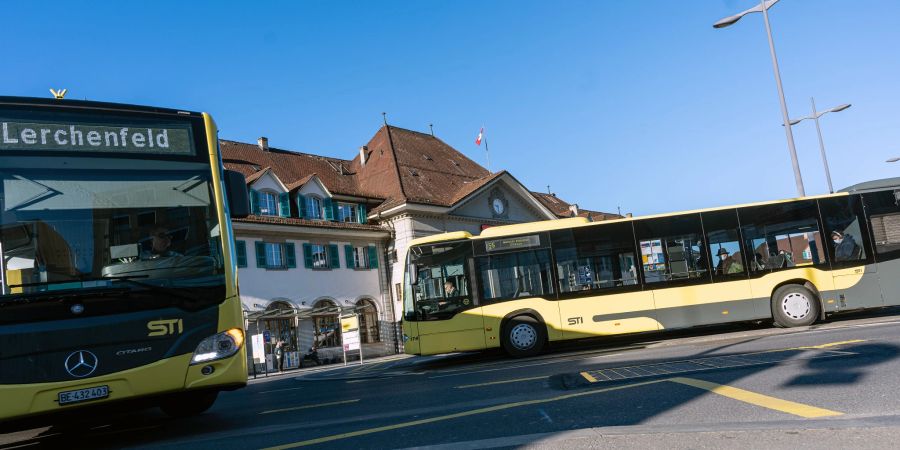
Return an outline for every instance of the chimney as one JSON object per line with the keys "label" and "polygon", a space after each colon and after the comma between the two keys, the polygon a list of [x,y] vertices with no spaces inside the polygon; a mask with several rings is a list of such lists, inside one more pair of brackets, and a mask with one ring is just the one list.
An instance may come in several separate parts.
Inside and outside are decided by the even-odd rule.
{"label": "chimney", "polygon": [[579,213],[579,209],[577,204],[571,204],[570,206],[569,204],[569,209],[572,214],[573,217],[577,217]]}
{"label": "chimney", "polygon": [[368,148],[367,146],[363,146],[359,148],[360,156],[360,162],[362,167],[364,167],[367,161],[366,159]]}
{"label": "chimney", "polygon": [[263,151],[267,151],[269,150],[268,141],[267,137],[259,137],[258,140],[258,144],[259,148]]}

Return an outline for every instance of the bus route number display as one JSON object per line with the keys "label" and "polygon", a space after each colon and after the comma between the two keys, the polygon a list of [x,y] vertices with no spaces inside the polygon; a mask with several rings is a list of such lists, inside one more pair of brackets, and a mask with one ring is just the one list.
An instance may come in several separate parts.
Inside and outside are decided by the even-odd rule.
{"label": "bus route number display", "polygon": [[485,246],[486,252],[513,250],[534,247],[539,247],[541,244],[539,235],[531,235],[529,236],[525,236],[492,240],[486,241]]}
{"label": "bus route number display", "polygon": [[140,125],[126,126],[114,126],[79,123],[42,123],[0,120],[0,150],[25,150],[79,152],[105,152],[142,153],[173,155],[193,155],[193,141],[190,128],[144,126]]}

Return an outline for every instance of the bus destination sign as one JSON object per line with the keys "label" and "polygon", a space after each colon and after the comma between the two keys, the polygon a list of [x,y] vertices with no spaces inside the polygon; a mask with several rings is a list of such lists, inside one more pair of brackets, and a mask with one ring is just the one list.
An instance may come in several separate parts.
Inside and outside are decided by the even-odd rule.
{"label": "bus destination sign", "polygon": [[540,237],[539,235],[532,235],[528,236],[524,236],[492,240],[486,241],[485,248],[487,252],[522,249],[522,248],[539,247],[541,246]]}
{"label": "bus destination sign", "polygon": [[0,119],[0,151],[13,150],[57,151],[74,152],[146,153],[170,155],[193,155],[193,140],[189,128],[170,127],[122,126],[111,126],[84,124],[42,123],[7,121]]}

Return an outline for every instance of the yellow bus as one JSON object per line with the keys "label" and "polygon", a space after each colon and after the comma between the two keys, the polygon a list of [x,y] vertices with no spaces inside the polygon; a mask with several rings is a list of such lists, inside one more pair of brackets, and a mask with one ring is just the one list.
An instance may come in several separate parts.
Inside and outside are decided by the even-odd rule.
{"label": "yellow bus", "polygon": [[475,237],[466,232],[453,232],[413,240],[408,254],[405,279],[403,329],[406,353],[423,355],[501,347],[513,356],[534,355],[551,342],[591,337],[675,329],[730,322],[769,320],[782,327],[805,326],[836,312],[900,304],[900,178],[862,183],[835,194],[590,223],[582,217],[488,228]]}
{"label": "yellow bus", "polygon": [[249,214],[244,176],[224,170],[219,152],[216,125],[207,113],[96,102],[0,96],[0,309],[0,422],[7,425],[25,420],[49,420],[88,409],[157,405],[172,416],[199,414],[212,406],[219,391],[246,386],[247,373],[242,310],[238,294],[231,217]]}

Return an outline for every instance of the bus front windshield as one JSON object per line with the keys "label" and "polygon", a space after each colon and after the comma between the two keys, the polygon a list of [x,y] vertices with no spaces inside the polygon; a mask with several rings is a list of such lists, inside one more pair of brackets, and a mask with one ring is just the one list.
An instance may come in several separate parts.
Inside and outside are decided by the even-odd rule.
{"label": "bus front windshield", "polygon": [[100,291],[111,288],[152,293],[152,297],[160,297],[160,292],[195,288],[201,302],[203,295],[217,295],[224,283],[220,233],[208,164],[158,159],[59,157],[7,157],[0,157],[0,254],[2,290],[0,305],[66,293],[77,296],[80,291]]}

